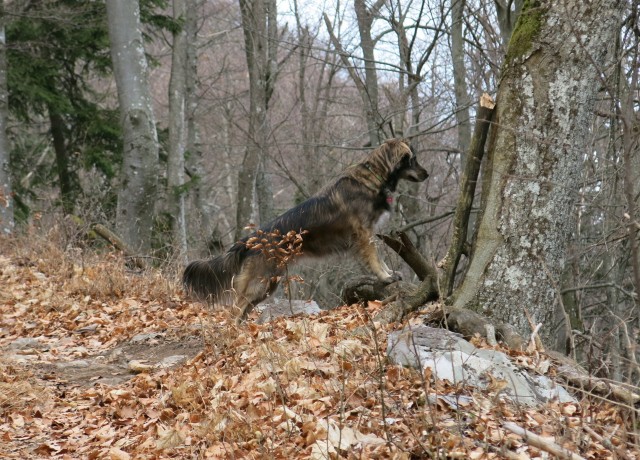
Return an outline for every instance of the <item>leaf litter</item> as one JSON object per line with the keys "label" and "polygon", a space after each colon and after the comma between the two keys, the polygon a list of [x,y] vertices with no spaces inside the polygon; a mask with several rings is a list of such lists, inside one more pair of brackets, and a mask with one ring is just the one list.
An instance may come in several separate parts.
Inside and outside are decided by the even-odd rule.
{"label": "leaf litter", "polygon": [[[375,324],[371,320],[381,303],[347,306],[310,317],[281,318],[260,326],[251,321],[237,328],[228,312],[220,309],[209,310],[185,297],[171,276],[159,271],[140,274],[127,272],[120,258],[110,255],[87,257],[80,263],[65,252],[20,251],[5,242],[0,260],[0,350],[0,458],[114,459],[205,458],[415,459],[420,458],[548,458],[550,454],[528,443],[526,438],[504,428],[509,421],[585,459],[638,459],[637,410],[583,394],[580,403],[549,403],[538,408],[517,407],[498,398],[499,389],[481,391],[434,378],[427,368],[423,373],[388,363],[385,354],[387,334],[395,327]],[[512,353],[521,365],[553,372],[553,366],[543,357],[522,353]]]}

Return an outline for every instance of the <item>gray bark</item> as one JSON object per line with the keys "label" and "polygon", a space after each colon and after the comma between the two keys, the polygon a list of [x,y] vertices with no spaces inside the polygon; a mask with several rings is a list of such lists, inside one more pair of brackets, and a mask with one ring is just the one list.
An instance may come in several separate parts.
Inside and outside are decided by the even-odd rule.
{"label": "gray bark", "polygon": [[[249,76],[249,122],[246,149],[238,179],[238,188],[235,238],[240,238],[246,225],[250,223],[258,224],[271,218],[273,210],[272,195],[265,166],[268,155],[269,117],[269,102],[272,95],[277,74],[277,41],[276,0],[240,0],[240,4],[245,42],[245,50]],[[259,206],[258,212],[253,211]]]}
{"label": "gray bark", "polygon": [[464,59],[464,41],[463,32],[464,12],[466,0],[453,0],[452,5],[451,48],[454,82],[454,88],[456,103],[456,115],[458,138],[458,147],[460,151],[460,161],[461,165],[465,165],[465,156],[468,152],[471,140],[470,107],[470,101],[466,81],[466,71]]}
{"label": "gray bark", "polygon": [[147,81],[147,66],[140,26],[140,16],[138,0],[107,0],[106,5],[112,59],[117,88],[123,131],[124,149],[116,216],[116,230],[129,246],[143,253],[148,252],[151,246],[151,237],[154,215],[154,204],[156,197],[158,170],[158,143],[151,98]]}
{"label": "gray bark", "polygon": [[323,184],[321,171],[318,170],[323,166],[317,161],[321,154],[321,138],[326,126],[327,114],[333,88],[333,78],[337,71],[337,65],[335,53],[328,49],[324,51],[324,57],[320,62],[320,67],[316,74],[308,75],[308,61],[311,56],[314,45],[314,39],[311,34],[308,26],[303,26],[297,7],[297,2],[293,2],[296,9],[296,22],[298,38],[298,95],[300,104],[301,120],[302,151],[305,167],[305,178],[304,189],[301,188],[300,192],[303,198],[307,198],[320,190]]}
{"label": "gray bark", "polygon": [[6,54],[4,1],[0,0],[0,234],[7,235],[12,233],[14,228],[13,202],[11,180],[9,165],[9,143],[7,135],[8,105]]}
{"label": "gray bark", "polygon": [[581,0],[565,0],[559,3],[546,0],[529,4],[522,12],[512,36],[498,92],[495,129],[489,151],[490,161],[484,183],[483,209],[474,253],[464,283],[455,293],[454,306],[471,308],[512,324],[524,335],[531,333],[525,312],[529,312],[536,323],[543,322],[543,338],[548,339],[565,256],[566,243],[572,228],[573,192],[578,189],[582,156],[599,83],[598,77],[611,61],[611,49],[616,33],[621,4],[615,0],[597,0],[587,8]]}
{"label": "gray bark", "polygon": [[363,55],[365,72],[363,102],[365,102],[366,117],[369,134],[369,138],[371,145],[375,147],[383,141],[382,128],[384,120],[380,113],[379,108],[378,83],[374,51],[375,44],[372,38],[371,33],[374,18],[384,1],[379,0],[369,9],[364,0],[354,0],[354,7],[356,15],[359,33],[361,42],[360,45]]}
{"label": "gray bark", "polygon": [[185,210],[185,154],[187,135],[186,129],[187,79],[187,31],[186,24],[187,4],[186,0],[173,0],[173,16],[175,20],[184,20],[184,25],[173,36],[172,61],[169,89],[169,141],[167,171],[168,207],[171,218],[172,242],[178,259],[186,263],[187,251]]}

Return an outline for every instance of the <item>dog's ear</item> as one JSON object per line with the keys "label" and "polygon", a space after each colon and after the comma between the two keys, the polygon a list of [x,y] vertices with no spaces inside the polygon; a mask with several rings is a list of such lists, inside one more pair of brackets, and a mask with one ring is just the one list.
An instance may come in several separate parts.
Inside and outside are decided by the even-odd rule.
{"label": "dog's ear", "polygon": [[409,141],[403,138],[399,140],[397,147],[397,151],[396,156],[398,162],[406,157],[410,158],[415,157],[415,153]]}

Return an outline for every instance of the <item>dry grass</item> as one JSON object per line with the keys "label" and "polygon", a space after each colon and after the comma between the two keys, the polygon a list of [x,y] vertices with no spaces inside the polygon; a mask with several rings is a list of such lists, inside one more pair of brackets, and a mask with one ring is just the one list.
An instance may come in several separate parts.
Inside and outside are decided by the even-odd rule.
{"label": "dry grass", "polygon": [[49,226],[29,227],[25,234],[12,238],[0,238],[0,249],[4,246],[3,252],[14,254],[19,264],[28,265],[45,275],[64,282],[65,295],[89,296],[93,298],[119,299],[125,296],[148,298],[173,297],[179,290],[178,273],[181,268],[170,260],[156,262],[159,268],[150,270],[144,274],[136,269],[129,267],[124,258],[108,244],[95,236],[87,226],[78,224],[69,219],[62,219]]}
{"label": "dry grass", "polygon": [[49,390],[34,378],[32,374],[22,367],[16,366],[12,363],[2,359],[0,362],[0,419],[12,413],[30,410],[46,405],[50,400],[51,396]]}

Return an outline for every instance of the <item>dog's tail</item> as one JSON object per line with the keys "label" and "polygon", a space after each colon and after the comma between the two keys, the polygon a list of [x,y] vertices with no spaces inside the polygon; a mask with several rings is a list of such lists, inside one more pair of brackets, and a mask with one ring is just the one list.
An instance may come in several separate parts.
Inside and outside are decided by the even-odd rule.
{"label": "dog's tail", "polygon": [[241,243],[238,243],[233,246],[224,254],[211,259],[194,261],[188,264],[183,274],[183,284],[186,290],[200,299],[212,302],[220,301],[231,292],[234,277],[240,272],[243,263],[247,255],[248,251],[245,245]]}

